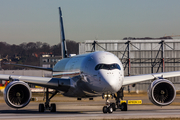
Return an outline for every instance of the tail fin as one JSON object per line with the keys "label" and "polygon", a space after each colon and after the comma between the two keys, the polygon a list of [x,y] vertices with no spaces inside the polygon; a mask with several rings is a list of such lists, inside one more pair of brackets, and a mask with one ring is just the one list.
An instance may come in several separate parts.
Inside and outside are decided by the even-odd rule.
{"label": "tail fin", "polygon": [[61,37],[60,35],[61,39],[61,46],[62,58],[66,58],[67,56],[67,49],[66,44],[64,30],[63,23],[62,14],[60,6],[59,8],[60,22],[60,28],[61,32],[60,30],[61,34]]}

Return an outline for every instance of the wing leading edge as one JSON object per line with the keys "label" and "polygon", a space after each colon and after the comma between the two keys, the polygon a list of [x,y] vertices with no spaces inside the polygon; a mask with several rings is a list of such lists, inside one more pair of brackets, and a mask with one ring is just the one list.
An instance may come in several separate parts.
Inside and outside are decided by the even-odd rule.
{"label": "wing leading edge", "polygon": [[180,71],[173,71],[171,72],[167,72],[159,73],[145,74],[143,75],[129,76],[124,77],[124,79],[123,86],[124,86],[137,83],[146,81],[151,80],[153,80],[159,77],[166,78],[175,77],[180,76]]}
{"label": "wing leading edge", "polygon": [[62,78],[55,78],[41,77],[25,76],[12,75],[8,75],[0,74],[0,79],[3,80],[11,80],[24,81],[24,82],[40,86],[44,87],[53,88],[51,89],[56,89],[64,91],[70,88],[71,86],[72,88],[71,81],[70,79]]}
{"label": "wing leading edge", "polygon": [[27,65],[18,64],[6,63],[2,63],[8,65],[12,65],[20,67],[31,68],[36,69],[49,71],[53,71],[53,69],[51,68],[47,68],[35,66]]}

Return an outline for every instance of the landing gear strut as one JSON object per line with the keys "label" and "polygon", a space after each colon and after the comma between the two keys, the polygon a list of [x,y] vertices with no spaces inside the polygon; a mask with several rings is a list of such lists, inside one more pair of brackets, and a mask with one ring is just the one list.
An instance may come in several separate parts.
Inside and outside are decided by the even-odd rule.
{"label": "landing gear strut", "polygon": [[108,113],[106,112],[111,113],[116,110],[116,108],[115,103],[110,103],[110,101],[108,100],[111,96],[113,99],[113,95],[111,94],[103,94],[102,96],[103,100],[105,97],[106,101],[106,106],[103,107],[103,113]]}
{"label": "landing gear strut", "polygon": [[44,112],[46,110],[50,110],[50,112],[56,112],[56,105],[57,104],[53,103],[50,105],[49,106],[50,100],[50,99],[54,97],[58,92],[59,91],[56,91],[52,93],[50,94],[52,94],[50,98],[49,99],[49,95],[50,91],[49,93],[49,88],[46,88],[46,93],[45,91],[46,96],[46,100],[45,104],[39,104],[39,112]]}
{"label": "landing gear strut", "polygon": [[[121,102],[119,101],[123,100],[124,95],[123,92],[123,88],[121,88],[120,91],[117,92],[117,95],[113,94],[102,94],[102,98],[104,99],[105,97],[106,101],[106,106],[103,107],[103,113],[113,113],[111,112],[116,111],[116,109],[121,109],[121,111],[127,111],[127,103],[125,102]],[[114,97],[116,101],[116,103],[109,103],[111,102],[107,99],[112,98]]]}
{"label": "landing gear strut", "polygon": [[122,101],[124,96],[123,92],[124,88],[121,88],[120,91],[117,92],[117,97],[115,94],[114,96],[116,100],[116,104],[117,108],[121,109],[121,111],[127,111],[127,103],[125,102],[120,103],[120,98]]}

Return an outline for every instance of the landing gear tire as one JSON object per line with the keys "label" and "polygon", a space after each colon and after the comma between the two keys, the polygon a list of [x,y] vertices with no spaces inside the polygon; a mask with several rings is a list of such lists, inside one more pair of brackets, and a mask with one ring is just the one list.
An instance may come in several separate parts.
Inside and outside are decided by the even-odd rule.
{"label": "landing gear tire", "polygon": [[121,106],[121,111],[127,111],[127,103],[122,103]]}
{"label": "landing gear tire", "polygon": [[44,112],[45,108],[44,109],[44,104],[39,104],[39,112],[42,112],[40,113]]}
{"label": "landing gear tire", "polygon": [[107,106],[104,106],[103,109],[103,113],[107,113],[108,111],[108,110]]}
{"label": "landing gear tire", "polygon": [[113,109],[113,111],[116,111],[116,107],[115,103],[111,103],[111,105]]}
{"label": "landing gear tire", "polygon": [[54,103],[52,103],[50,108],[50,112],[56,112],[56,104]]}
{"label": "landing gear tire", "polygon": [[113,110],[112,106],[109,106],[108,108],[108,112],[111,113],[113,112]]}
{"label": "landing gear tire", "polygon": [[106,93],[107,94],[103,93],[102,96],[103,100],[105,97],[106,101],[106,104],[105,102],[106,106],[103,107],[103,113],[108,113],[106,112],[111,113],[116,110],[116,104],[114,103],[109,103],[111,102],[107,99],[112,98],[113,99],[114,94]]}
{"label": "landing gear tire", "polygon": [[[45,110],[49,110],[51,112],[56,112],[56,104],[52,103],[50,106],[50,100],[59,92],[57,90],[53,92],[49,92],[49,88],[46,88],[46,90],[44,94],[44,98],[43,101],[45,98],[45,101],[46,99],[45,104],[39,104],[39,112],[44,112]],[[53,94],[50,96],[49,98],[49,94]]]}

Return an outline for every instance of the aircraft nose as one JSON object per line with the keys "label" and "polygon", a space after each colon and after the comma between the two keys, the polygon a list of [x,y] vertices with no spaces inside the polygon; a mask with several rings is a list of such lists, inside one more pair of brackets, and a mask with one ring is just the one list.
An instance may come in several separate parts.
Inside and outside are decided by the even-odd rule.
{"label": "aircraft nose", "polygon": [[115,75],[115,72],[106,72],[108,73],[103,73],[103,75],[104,81],[106,85],[106,89],[109,89],[107,90],[111,92],[115,92],[119,91],[122,85],[120,77],[120,75],[116,73]]}

